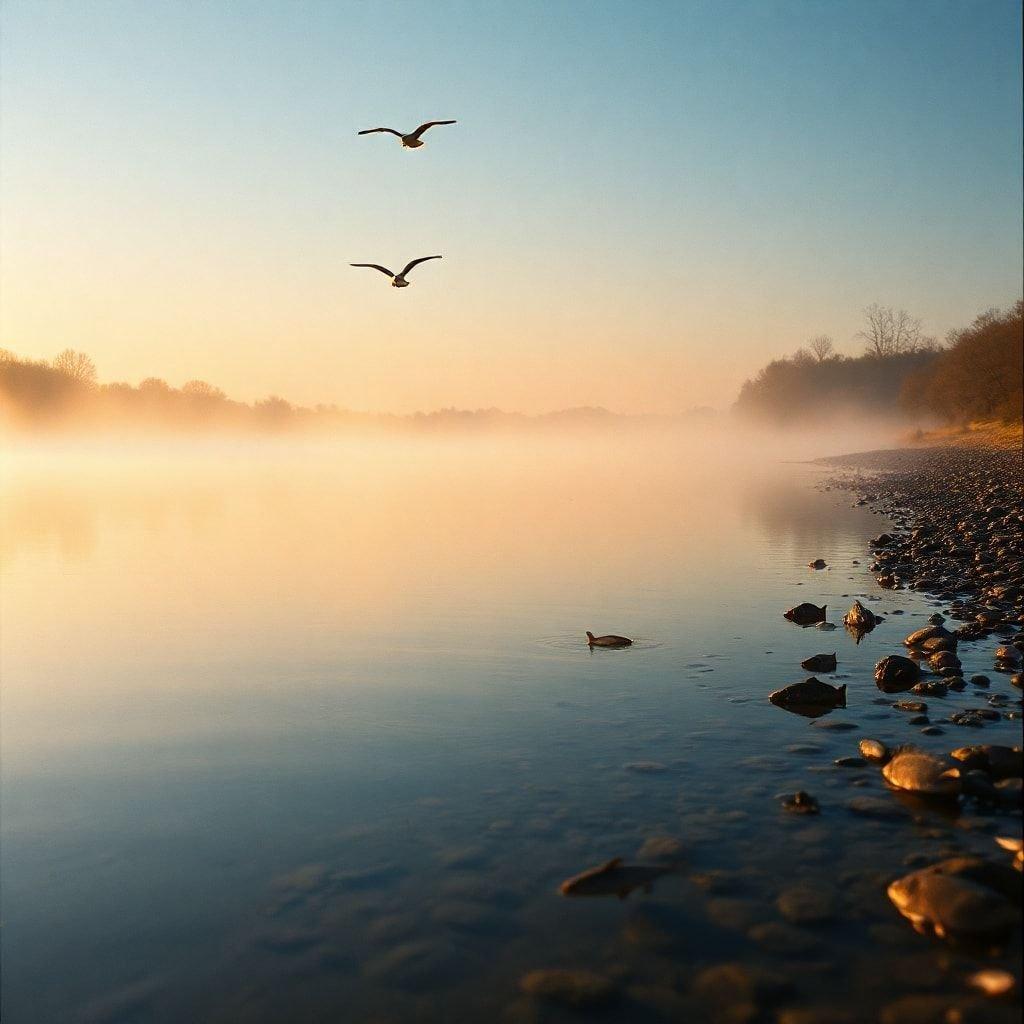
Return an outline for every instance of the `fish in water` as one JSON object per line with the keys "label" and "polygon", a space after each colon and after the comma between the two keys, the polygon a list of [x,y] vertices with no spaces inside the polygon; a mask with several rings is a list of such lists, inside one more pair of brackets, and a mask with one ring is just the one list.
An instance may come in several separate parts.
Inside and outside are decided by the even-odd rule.
{"label": "fish in water", "polygon": [[597,637],[591,632],[587,631],[588,644],[591,648],[596,647],[626,647],[632,645],[633,641],[626,637],[610,634]]}
{"label": "fish in water", "polygon": [[673,872],[674,868],[666,866],[626,865],[621,857],[616,857],[603,864],[588,869],[562,883],[559,888],[562,895],[569,897],[593,897],[616,896],[621,900],[626,899],[633,890],[638,889],[649,894],[656,879]]}
{"label": "fish in water", "polygon": [[801,666],[804,670],[814,672],[832,672],[836,670],[837,666],[837,652],[830,654],[818,654],[808,658],[801,662]]}
{"label": "fish in water", "polygon": [[810,676],[805,682],[792,684],[774,692],[769,695],[769,701],[777,706],[786,708],[791,707],[823,708],[846,707],[846,684],[836,687]]}
{"label": "fish in water", "polygon": [[812,625],[826,620],[826,606],[818,607],[810,603],[805,602],[800,604],[784,613],[785,618],[799,625]]}

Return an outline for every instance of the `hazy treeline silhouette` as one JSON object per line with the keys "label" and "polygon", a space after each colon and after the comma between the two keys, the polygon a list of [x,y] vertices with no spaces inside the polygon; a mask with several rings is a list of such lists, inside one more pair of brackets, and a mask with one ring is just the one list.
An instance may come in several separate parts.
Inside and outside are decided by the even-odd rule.
{"label": "hazy treeline silhouette", "polygon": [[791,356],[772,361],[743,385],[733,410],[743,418],[779,426],[820,424],[853,414],[957,423],[989,419],[1019,420],[1021,414],[1022,302],[1018,302],[1009,312],[993,310],[979,316],[970,327],[951,332],[944,347],[922,333],[920,321],[905,311],[874,305],[865,310],[865,328],[857,335],[864,342],[864,353],[853,357],[836,354],[831,338],[820,335]]}
{"label": "hazy treeline silhouette", "polygon": [[[466,430],[512,431],[556,428],[560,430],[636,427],[673,422],[667,417],[621,416],[599,407],[581,407],[535,416],[504,412],[497,409],[463,410],[451,408],[407,415],[356,412],[331,405],[301,407],[275,395],[250,404],[229,399],[222,390],[202,380],[193,380],[176,389],[160,378],[147,378],[136,386],[125,383],[99,384],[94,363],[86,354],[67,349],[50,361],[23,359],[6,350],[0,350],[0,424],[9,429],[33,433],[89,432],[148,433],[260,432],[271,433],[358,430],[377,432],[439,433]],[[707,419],[711,410],[696,410],[684,417],[689,421]]]}

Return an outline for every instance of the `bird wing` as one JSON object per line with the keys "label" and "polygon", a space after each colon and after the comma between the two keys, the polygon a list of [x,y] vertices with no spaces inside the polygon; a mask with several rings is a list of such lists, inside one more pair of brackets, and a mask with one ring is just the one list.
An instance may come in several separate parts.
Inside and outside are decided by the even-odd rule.
{"label": "bird wing", "polygon": [[366,263],[368,264],[357,263],[359,264],[349,264],[354,267],[366,267],[376,269],[391,278],[395,276],[390,270],[380,265]]}
{"label": "bird wing", "polygon": [[430,260],[443,258],[438,254],[437,256],[430,256],[416,259],[409,262],[401,272],[399,276],[404,277],[417,265]]}
{"label": "bird wing", "polygon": [[356,134],[361,135],[384,132],[389,133],[401,138],[402,134],[398,131],[390,128],[382,127],[360,131]]}
{"label": "bird wing", "polygon": [[431,127],[439,125],[445,125],[457,123],[455,120],[440,120],[427,122],[419,126],[414,132],[410,133],[412,137],[418,139],[425,131]]}

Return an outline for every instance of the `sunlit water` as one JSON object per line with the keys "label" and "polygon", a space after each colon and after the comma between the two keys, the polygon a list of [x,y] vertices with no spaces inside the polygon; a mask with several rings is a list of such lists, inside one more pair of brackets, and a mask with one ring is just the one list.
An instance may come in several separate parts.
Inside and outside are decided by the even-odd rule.
{"label": "sunlit water", "polygon": [[[873,771],[832,767],[866,735],[946,750],[965,742],[1008,742],[1017,722],[923,738],[874,686],[870,669],[934,608],[918,595],[880,592],[867,572],[866,540],[884,524],[844,492],[821,490],[822,470],[768,453],[738,456],[703,438],[627,443],[505,441],[166,447],[16,451],[3,460],[3,1014],[5,1022],[557,1020],[564,1012],[519,993],[520,976],[539,967],[588,967],[614,978],[618,999],[590,1015],[616,1019],[716,1019],[715,1007],[686,1001],[701,969],[726,960],[783,970],[797,983],[797,1005],[843,1004],[870,1019],[886,1001],[911,991],[961,991],[970,961],[914,934],[883,894],[909,854],[995,850],[991,828],[900,805]],[[683,870],[626,899],[565,900],[559,881],[659,835],[677,836],[687,851]],[[800,659],[836,649],[850,707],[826,717],[860,727],[838,732],[769,705],[768,692],[803,677]],[[836,623],[857,594],[890,617],[858,646],[845,631],[800,630],[780,613],[803,599],[827,604]],[[781,920],[777,895],[797,882],[826,887],[835,903],[830,919],[782,940],[756,926]],[[822,802],[820,817],[787,816],[776,796],[803,787]],[[589,652],[584,630],[637,636],[633,649]],[[855,816],[845,805],[865,793],[890,801],[892,820]],[[970,690],[933,706],[934,718],[984,700]],[[991,669],[986,643],[962,651],[967,672]],[[833,567],[815,574],[806,564],[820,555]]]}

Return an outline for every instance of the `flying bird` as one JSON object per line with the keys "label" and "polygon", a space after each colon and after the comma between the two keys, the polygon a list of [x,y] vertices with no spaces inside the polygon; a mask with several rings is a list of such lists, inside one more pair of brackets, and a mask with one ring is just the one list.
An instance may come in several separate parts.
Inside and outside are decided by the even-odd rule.
{"label": "flying bird", "polygon": [[411,261],[397,274],[382,266],[377,264],[367,263],[354,263],[349,265],[356,267],[366,267],[375,269],[381,272],[390,278],[392,287],[399,288],[403,288],[409,286],[410,282],[406,279],[406,275],[417,265],[424,262],[435,259],[442,259],[441,255],[436,255],[415,259]]}
{"label": "flying bird", "polygon": [[392,134],[400,139],[403,148],[416,149],[424,145],[421,136],[432,126],[455,124],[456,120],[443,120],[439,121],[430,121],[422,124],[412,132],[404,134],[394,129],[384,127],[364,130],[357,133],[363,135],[383,132]]}

